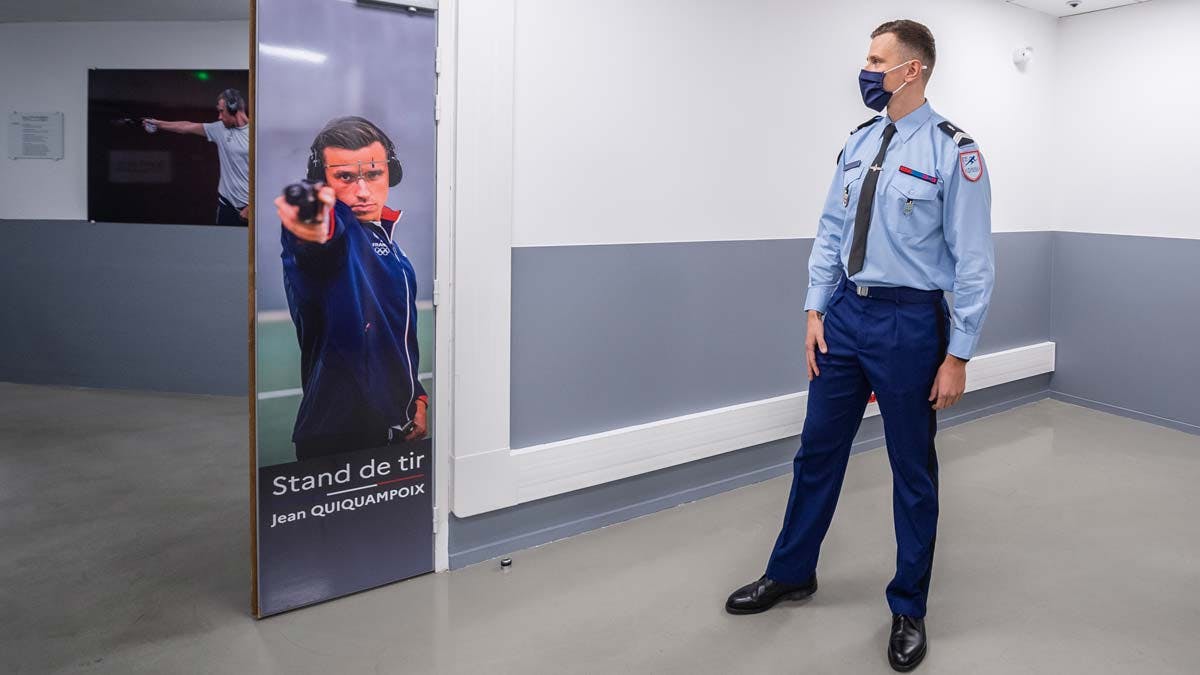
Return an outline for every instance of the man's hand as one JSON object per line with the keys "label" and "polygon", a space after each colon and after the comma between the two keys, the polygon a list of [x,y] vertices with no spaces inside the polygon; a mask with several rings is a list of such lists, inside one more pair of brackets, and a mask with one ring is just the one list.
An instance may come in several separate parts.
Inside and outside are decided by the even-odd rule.
{"label": "man's hand", "polygon": [[966,362],[952,355],[947,354],[943,363],[939,368],[928,400],[933,402],[932,409],[937,410],[946,409],[958,403],[965,391],[966,377]]}
{"label": "man's hand", "polygon": [[808,379],[810,382],[820,374],[816,361],[816,348],[824,354],[828,352],[823,333],[823,319],[821,313],[815,310],[808,310],[806,342],[806,348]]}
{"label": "man's hand", "polygon": [[239,215],[242,220],[248,220],[248,216],[249,204],[239,211]]}
{"label": "man's hand", "polygon": [[274,201],[279,216],[284,228],[301,240],[314,243],[323,244],[329,240],[329,228],[325,220],[327,209],[333,207],[336,200],[335,193],[332,187],[323,186],[318,193],[318,198],[327,208],[320,209],[318,223],[306,223],[299,220],[298,215],[299,207],[287,203],[282,195],[278,196]]}
{"label": "man's hand", "polygon": [[427,433],[427,405],[425,400],[419,399],[416,401],[417,407],[413,421],[414,425],[412,430],[405,438],[406,441],[412,441],[421,439],[425,437]]}

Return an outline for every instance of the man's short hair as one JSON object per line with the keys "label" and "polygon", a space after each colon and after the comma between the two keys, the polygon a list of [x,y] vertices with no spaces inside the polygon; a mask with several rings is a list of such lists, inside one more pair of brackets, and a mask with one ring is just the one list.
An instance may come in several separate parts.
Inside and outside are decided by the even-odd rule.
{"label": "man's short hair", "polygon": [[358,150],[379,141],[389,153],[393,149],[392,142],[381,129],[367,119],[357,116],[347,116],[333,119],[324,126],[314,139],[311,149],[316,156],[323,159],[324,148],[332,147],[350,150]]}
{"label": "man's short hair", "polygon": [[916,58],[924,65],[928,67],[924,72],[925,81],[928,81],[932,74],[936,60],[936,49],[934,37],[928,27],[916,21],[901,19],[886,22],[877,27],[871,34],[871,39],[887,33],[893,33],[909,58]]}

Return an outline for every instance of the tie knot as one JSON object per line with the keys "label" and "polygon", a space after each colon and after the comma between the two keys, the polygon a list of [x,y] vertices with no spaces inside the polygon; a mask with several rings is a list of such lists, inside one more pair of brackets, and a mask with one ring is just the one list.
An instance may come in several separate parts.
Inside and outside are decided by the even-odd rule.
{"label": "tie knot", "polygon": [[884,137],[889,138],[896,133],[897,129],[894,123],[889,123],[885,128],[884,133]]}

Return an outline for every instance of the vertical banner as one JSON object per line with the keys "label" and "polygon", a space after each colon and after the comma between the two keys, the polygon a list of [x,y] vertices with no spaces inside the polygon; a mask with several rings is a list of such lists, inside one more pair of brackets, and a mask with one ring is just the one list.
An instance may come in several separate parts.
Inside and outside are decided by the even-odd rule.
{"label": "vertical banner", "polygon": [[433,304],[435,213],[435,14],[413,7],[339,0],[257,0],[255,78],[255,414],[256,555],[258,615],[269,615],[433,571],[434,551],[432,424]]}

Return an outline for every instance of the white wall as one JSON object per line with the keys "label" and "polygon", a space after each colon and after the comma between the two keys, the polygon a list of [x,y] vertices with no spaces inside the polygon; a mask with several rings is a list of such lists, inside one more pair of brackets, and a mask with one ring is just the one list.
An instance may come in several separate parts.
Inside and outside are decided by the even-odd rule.
{"label": "white wall", "polygon": [[60,111],[64,113],[64,160],[8,160],[7,148],[0,157],[1,219],[58,219],[83,220],[87,218],[86,167],[87,72],[89,68],[249,68],[249,21],[223,21],[219,22],[128,22],[16,23],[0,24],[0,80],[3,84],[3,119],[12,111]]}
{"label": "white wall", "polygon": [[[732,3],[709,0],[661,0],[656,2],[569,0],[468,0],[455,4],[453,40],[442,41],[455,63],[439,86],[453,89],[454,108],[440,125],[443,147],[453,146],[453,162],[439,165],[453,195],[454,396],[452,504],[459,515],[508,506],[521,500],[523,450],[509,449],[512,246],[812,237],[836,156],[849,130],[872,115],[861,103],[856,82],[874,26],[896,16],[893,2],[870,0],[835,4],[761,0]],[[995,230],[1052,229],[1051,116],[1056,19],[995,0],[915,0],[905,6],[906,15],[928,23],[939,41],[940,61],[928,94],[937,109],[979,138],[993,174]],[[1014,48],[1032,44],[1039,54],[1030,71],[1019,73],[1010,60]]]}
{"label": "white wall", "polygon": [[[767,0],[733,3],[710,0],[612,0],[519,0],[515,13],[513,122],[513,242],[515,246],[812,237],[837,154],[849,130],[874,114],[860,103],[857,80],[873,27],[896,16],[895,4],[884,0],[836,3]],[[939,59],[928,93],[933,107],[977,137],[992,169],[995,231],[1051,229],[1052,174],[1048,169],[1056,19],[994,0],[919,0],[905,4],[905,16],[927,23],[938,41]],[[1037,48],[1036,62],[1023,74],[1012,65],[1011,51],[1024,44]]]}
{"label": "white wall", "polygon": [[1195,209],[1196,161],[1200,154],[1200,136],[1194,128],[1200,97],[1194,66],[1200,26],[1200,3],[1193,0],[1153,0],[1147,3],[1063,19],[1058,33],[1060,55],[1056,107],[1056,151],[1052,161],[1060,210],[1054,230],[1200,239],[1200,218]]}

